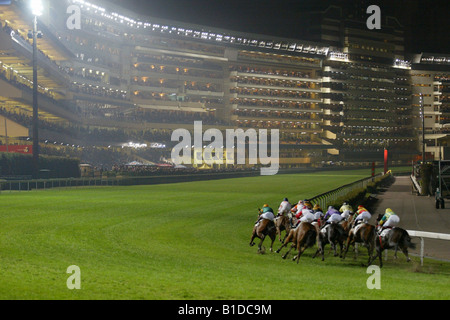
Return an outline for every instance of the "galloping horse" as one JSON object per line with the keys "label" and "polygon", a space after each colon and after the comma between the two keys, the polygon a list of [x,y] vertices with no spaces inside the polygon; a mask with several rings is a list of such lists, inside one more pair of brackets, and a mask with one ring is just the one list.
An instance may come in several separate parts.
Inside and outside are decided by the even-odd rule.
{"label": "galloping horse", "polygon": [[297,228],[291,230],[288,236],[285,240],[283,244],[276,252],[279,253],[283,247],[285,247],[288,243],[293,242],[290,249],[282,257],[284,260],[293,248],[297,248],[298,253],[293,259],[294,262],[296,259],[298,264],[300,257],[307,248],[311,247],[315,244],[317,235],[316,228],[310,223],[306,222],[302,222]]}
{"label": "galloping horse", "polygon": [[[274,221],[277,233],[279,237],[280,242],[282,242],[285,240],[289,233],[291,229],[291,225],[288,217],[284,215],[279,215],[281,216],[276,217]],[[283,240],[281,238],[281,233],[284,229],[286,232],[285,236]]]}
{"label": "galloping horse", "polygon": [[[394,258],[397,259],[397,252],[399,247],[407,258],[407,262],[411,261],[408,254],[408,248],[415,249],[415,244],[411,242],[411,238],[406,230],[398,227],[393,227],[390,231],[388,235],[383,237],[377,235],[376,248],[376,254],[369,263],[369,265],[379,256],[380,268],[382,267],[382,259],[381,254],[383,250],[395,248]],[[381,213],[376,220],[379,221],[383,215]]]}
{"label": "galloping horse", "polygon": [[256,224],[253,229],[251,240],[249,245],[252,246],[256,245],[255,244],[253,239],[258,238],[261,240],[258,246],[258,253],[262,253],[262,244],[264,240],[267,235],[271,238],[271,242],[270,251],[273,252],[273,244],[276,238],[276,229],[273,221],[267,219],[263,219]]}
{"label": "galloping horse", "polygon": [[350,245],[354,245],[356,243],[362,243],[368,248],[369,260],[368,259],[369,266],[372,260],[373,252],[375,247],[376,237],[376,228],[374,225],[363,223],[360,225],[352,228],[349,233],[346,244],[344,253],[342,258],[345,259],[347,253]]}
{"label": "galloping horse", "polygon": [[320,252],[322,256],[322,261],[324,261],[325,244],[329,243],[334,250],[334,256],[337,256],[337,244],[340,248],[340,257],[342,257],[343,244],[347,236],[344,229],[341,224],[332,223],[326,226],[319,232],[318,241],[318,248],[316,252],[313,257],[314,259],[318,254]]}
{"label": "galloping horse", "polygon": [[342,226],[346,235],[347,237],[351,229],[351,227],[353,223],[354,214],[351,214],[346,220],[341,223]]}

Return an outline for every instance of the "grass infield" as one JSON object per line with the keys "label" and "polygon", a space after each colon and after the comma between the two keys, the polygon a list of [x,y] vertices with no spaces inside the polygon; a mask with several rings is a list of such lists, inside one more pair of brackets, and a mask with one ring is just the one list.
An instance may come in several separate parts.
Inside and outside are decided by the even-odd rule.
{"label": "grass infield", "polygon": [[[319,194],[370,175],[367,170],[269,176],[148,186],[79,188],[56,189],[17,193],[3,192],[0,196],[0,299],[84,299],[212,300],[343,299],[450,299],[450,263],[430,260],[422,268],[418,257],[412,257],[413,262],[407,263],[400,252],[398,260],[388,259],[381,270],[381,290],[368,290],[366,283],[371,274],[366,273],[367,250],[361,247],[359,257],[356,261],[350,251],[345,261],[334,257],[327,252],[324,263],[319,258],[311,259],[315,249],[308,249],[297,264],[276,253],[257,254],[257,248],[248,246],[253,225],[257,217],[256,209],[266,203],[276,209],[285,196],[293,202]],[[67,267],[77,265],[81,271],[81,290],[69,290],[66,281],[72,275],[67,273]],[[281,243],[275,242],[274,249],[278,248]],[[270,247],[266,238],[265,247]]]}

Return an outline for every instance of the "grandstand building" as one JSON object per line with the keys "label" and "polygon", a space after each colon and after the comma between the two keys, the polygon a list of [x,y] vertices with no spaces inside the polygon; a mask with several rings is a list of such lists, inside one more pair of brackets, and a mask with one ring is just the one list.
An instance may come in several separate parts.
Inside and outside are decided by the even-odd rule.
{"label": "grandstand building", "polygon": [[[431,158],[434,160],[449,159],[450,123],[450,55],[427,53],[421,53],[414,56],[412,60],[412,67],[411,74],[413,95],[412,106],[415,112],[415,127],[420,141],[420,150],[422,150],[422,136],[425,138],[425,151],[427,158]],[[424,128],[424,135],[422,135],[422,127]]]}
{"label": "grandstand building", "polygon": [[330,105],[329,109],[343,114],[339,124],[335,118],[331,118],[329,130],[336,135],[335,144],[340,153],[341,158],[347,161],[369,161],[380,158],[384,149],[390,150],[391,161],[405,162],[416,152],[417,141],[413,128],[413,114],[411,106],[410,63],[405,61],[403,29],[395,18],[387,17],[383,20],[381,30],[368,30],[365,20],[356,19],[360,11],[365,13],[364,1],[357,3],[350,13],[340,7],[333,6],[322,8],[304,15],[303,20],[309,29],[309,37],[314,40],[329,45],[330,51],[323,64],[323,96],[325,105]]}
{"label": "grandstand building", "polygon": [[[107,145],[113,147],[131,140],[169,145],[171,131],[178,128],[192,129],[195,120],[202,120],[205,128],[212,127],[225,130],[229,128],[280,129],[281,142],[281,166],[310,165],[315,159],[320,159],[330,147],[330,143],[324,141],[321,67],[329,49],[319,44],[218,30],[204,27],[150,19],[104,3],[105,7],[99,2],[95,4],[83,1],[48,1],[45,13],[38,22],[46,38],[38,45],[41,50],[39,83],[47,83],[42,74],[55,82],[40,89],[47,98],[40,101],[40,108],[59,117],[61,129],[55,134],[44,131],[42,138],[49,141],[65,140],[70,145]],[[10,29],[18,31],[13,35],[4,33],[3,40],[12,44],[15,55],[20,56],[23,61],[3,64],[10,70],[8,76],[16,78],[13,68],[18,65],[29,65],[30,42],[26,39],[29,17],[23,1],[16,1],[13,6],[0,16],[1,21],[8,21]],[[67,28],[67,8],[71,3],[81,8],[81,27],[74,30]],[[24,82],[29,82],[29,77],[18,70]]]}
{"label": "grandstand building", "polygon": [[[41,147],[44,154],[61,154],[81,157],[83,162],[106,167],[134,160],[153,162],[170,157],[172,131],[179,128],[193,130],[194,121],[203,121],[203,129],[280,129],[280,167],[314,166],[326,161],[382,162],[382,149],[390,149],[393,161],[408,161],[417,151],[418,142],[413,129],[413,107],[411,103],[410,65],[404,58],[401,28],[394,20],[388,21],[382,32],[371,33],[355,21],[342,19],[342,13],[335,8],[319,12],[321,29],[311,29],[311,38],[305,41],[224,30],[142,16],[104,1],[65,0],[56,2],[46,0],[44,15],[39,18],[38,25],[44,36],[38,43],[40,130]],[[31,59],[32,41],[28,37],[32,18],[25,1],[17,0],[0,11],[0,110],[0,114],[26,127],[30,126],[32,98],[32,66]],[[67,9],[71,4],[80,9],[81,26],[69,28]],[[14,143],[23,144],[28,137],[16,137]],[[128,147],[147,144],[147,148]]]}

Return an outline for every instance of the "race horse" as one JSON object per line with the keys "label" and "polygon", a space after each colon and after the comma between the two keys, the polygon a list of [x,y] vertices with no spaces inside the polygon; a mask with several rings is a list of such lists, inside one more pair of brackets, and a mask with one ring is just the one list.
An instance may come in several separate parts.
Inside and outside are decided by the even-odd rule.
{"label": "race horse", "polygon": [[268,235],[270,237],[271,241],[270,251],[273,252],[273,244],[276,238],[276,228],[274,222],[270,220],[266,219],[263,219],[258,222],[255,225],[253,229],[252,235],[249,246],[253,246],[255,245],[254,240],[256,238],[260,238],[260,242],[258,246],[258,253],[263,253],[262,245],[266,236]]}
{"label": "race horse", "polygon": [[[290,218],[285,215],[280,215],[276,217],[274,221],[276,229],[277,234],[278,234],[280,242],[284,243],[282,242],[285,240],[289,233],[291,229],[291,225],[289,219]],[[282,240],[281,235],[282,231],[286,231],[285,236]]]}
{"label": "race horse", "polygon": [[348,218],[341,223],[341,225],[344,229],[345,235],[346,233],[347,237],[351,229],[351,227],[353,223],[354,214],[351,214]]}
{"label": "race horse", "polygon": [[302,222],[295,228],[290,230],[289,234],[280,248],[275,252],[279,253],[283,247],[287,246],[291,241],[292,243],[291,247],[282,257],[284,260],[293,248],[297,248],[298,252],[296,256],[292,259],[293,261],[297,260],[297,264],[301,256],[306,249],[313,246],[316,242],[317,234],[316,227],[310,223],[306,222]]}
{"label": "race horse", "polygon": [[357,243],[363,243],[363,245],[367,247],[369,256],[368,262],[369,266],[372,260],[373,252],[375,248],[376,244],[375,245],[377,235],[376,234],[376,226],[366,223],[362,223],[354,227],[350,230],[345,247],[344,253],[342,257],[344,260],[347,253],[350,245],[354,245]]}
{"label": "race horse", "polygon": [[[411,242],[411,238],[406,230],[398,227],[394,227],[387,231],[385,235],[383,235],[383,231],[381,235],[377,235],[376,246],[376,254],[369,263],[369,265],[375,260],[378,255],[380,266],[380,269],[382,266],[382,251],[386,249],[390,249],[394,248],[395,252],[394,254],[394,258],[397,259],[397,252],[399,247],[407,258],[407,262],[411,261],[408,254],[408,248],[415,249],[415,244]],[[381,213],[376,220],[378,221],[381,219],[383,215]]]}
{"label": "race horse", "polygon": [[329,243],[334,251],[334,256],[337,256],[337,247],[339,244],[340,252],[339,256],[342,257],[343,245],[347,237],[346,233],[343,226],[340,224],[332,223],[327,225],[321,229],[318,235],[318,248],[316,252],[313,257],[314,259],[320,252],[322,256],[322,262],[324,259],[325,245]]}

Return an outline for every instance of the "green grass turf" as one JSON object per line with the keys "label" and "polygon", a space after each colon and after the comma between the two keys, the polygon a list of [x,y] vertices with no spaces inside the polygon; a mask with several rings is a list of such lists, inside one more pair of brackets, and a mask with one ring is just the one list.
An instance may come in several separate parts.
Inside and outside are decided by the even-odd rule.
{"label": "green grass turf", "polygon": [[[316,248],[308,249],[298,264],[275,253],[257,254],[257,249],[248,245],[253,224],[257,217],[256,208],[266,203],[276,208],[285,196],[293,202],[316,195],[367,176],[367,170],[270,176],[148,186],[57,189],[17,193],[3,192],[0,197],[0,299],[188,299],[229,299],[233,300],[304,299],[450,299],[450,263],[425,260],[425,267],[420,267],[419,258],[413,257],[412,263],[407,263],[400,252],[398,260],[389,259],[381,270],[381,290],[369,290],[365,284],[369,276],[366,271],[367,250],[361,247],[359,259],[355,260],[350,252],[345,261],[327,254],[324,262],[311,258]],[[69,290],[65,284],[69,276],[66,271],[72,264],[81,268],[81,290]],[[275,250],[281,245],[276,241]]]}

